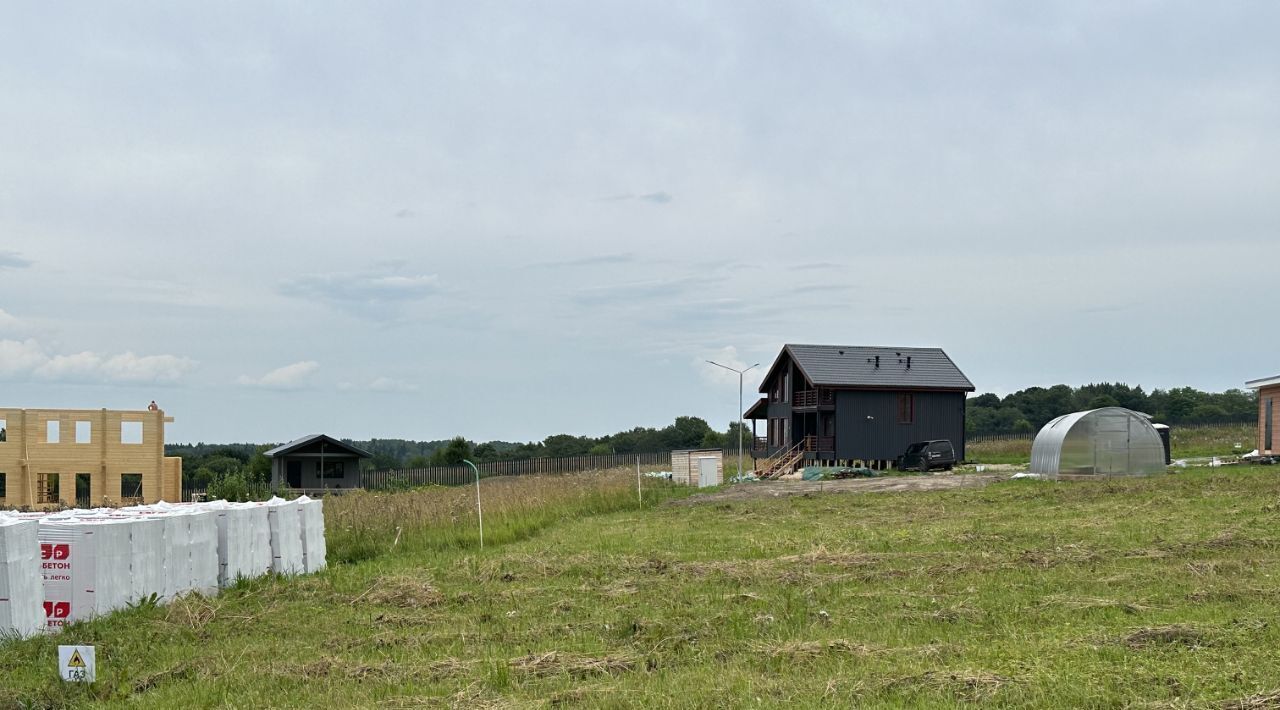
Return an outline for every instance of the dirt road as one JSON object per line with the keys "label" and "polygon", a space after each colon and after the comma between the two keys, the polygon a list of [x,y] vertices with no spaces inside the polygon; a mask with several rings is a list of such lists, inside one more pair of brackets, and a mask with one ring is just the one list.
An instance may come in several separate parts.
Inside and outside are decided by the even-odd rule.
{"label": "dirt road", "polygon": [[985,474],[942,474],[923,476],[889,476],[881,478],[867,478],[824,481],[763,481],[733,484],[713,493],[701,494],[672,502],[671,505],[693,505],[808,494],[813,493],[865,493],[946,490],[959,488],[984,486],[994,481],[1003,479],[1008,476]]}

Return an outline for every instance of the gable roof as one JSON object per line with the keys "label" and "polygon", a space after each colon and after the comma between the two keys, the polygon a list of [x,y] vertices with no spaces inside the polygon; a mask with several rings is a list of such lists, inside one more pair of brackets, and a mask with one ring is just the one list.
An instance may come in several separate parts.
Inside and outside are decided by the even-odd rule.
{"label": "gable roof", "polygon": [[[760,392],[766,392],[768,383],[785,356],[789,356],[814,386],[866,388],[976,390],[974,386],[941,348],[853,346],[786,344],[762,381]],[[878,355],[880,361],[877,369],[875,360]]]}
{"label": "gable roof", "polygon": [[315,443],[323,442],[341,450],[332,453],[346,453],[355,455],[362,458],[371,458],[373,454],[324,434],[311,434],[266,451],[264,455],[272,458],[287,454]]}

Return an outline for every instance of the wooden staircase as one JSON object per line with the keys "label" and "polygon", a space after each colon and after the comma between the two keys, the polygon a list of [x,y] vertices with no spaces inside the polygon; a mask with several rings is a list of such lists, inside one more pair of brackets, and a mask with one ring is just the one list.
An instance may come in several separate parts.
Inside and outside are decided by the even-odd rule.
{"label": "wooden staircase", "polygon": [[797,465],[802,459],[806,450],[806,440],[802,437],[798,442],[789,448],[761,461],[756,470],[757,477],[762,480],[771,480],[794,471]]}

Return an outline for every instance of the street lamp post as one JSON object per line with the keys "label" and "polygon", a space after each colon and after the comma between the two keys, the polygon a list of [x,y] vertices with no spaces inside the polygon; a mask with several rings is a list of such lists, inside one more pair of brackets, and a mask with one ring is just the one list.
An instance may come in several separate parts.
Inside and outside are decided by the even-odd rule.
{"label": "street lamp post", "polygon": [[739,425],[738,436],[738,475],[741,476],[743,472],[743,431],[744,427],[743,420],[743,377],[746,372],[759,366],[759,362],[747,368],[740,370],[712,361],[707,360],[708,363],[739,374],[739,394],[738,421]]}

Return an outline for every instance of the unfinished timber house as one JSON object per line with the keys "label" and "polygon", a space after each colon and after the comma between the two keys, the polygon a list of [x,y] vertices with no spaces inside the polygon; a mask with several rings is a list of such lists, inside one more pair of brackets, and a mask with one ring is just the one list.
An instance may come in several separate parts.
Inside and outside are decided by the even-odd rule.
{"label": "unfinished timber house", "polygon": [[[759,386],[763,396],[743,414],[752,420],[756,472],[767,477],[789,472],[802,465],[860,465],[880,469],[886,468],[914,442],[944,439],[951,441],[958,461],[964,459],[965,396],[976,388],[943,350],[936,348],[882,347],[785,344]],[[766,421],[766,436],[758,436],[758,421]]]}
{"label": "unfinished timber house", "polygon": [[81,507],[127,503],[149,503],[181,500],[182,459],[164,456],[164,425],[174,421],[160,410],[124,411],[112,410],[0,409],[0,506],[42,508],[77,505]]}

